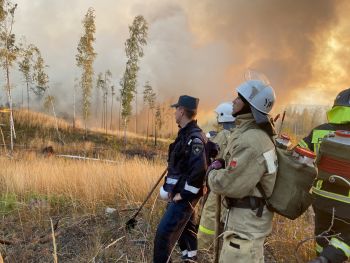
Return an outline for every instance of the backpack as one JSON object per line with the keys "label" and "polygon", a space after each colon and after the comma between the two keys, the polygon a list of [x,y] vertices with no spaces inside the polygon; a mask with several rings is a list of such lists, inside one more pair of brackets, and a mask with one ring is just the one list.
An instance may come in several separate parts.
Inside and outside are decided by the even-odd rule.
{"label": "backpack", "polygon": [[301,163],[292,155],[293,151],[276,146],[277,157],[278,161],[278,167],[276,179],[273,191],[271,196],[267,197],[263,188],[260,182],[256,185],[264,199],[269,210],[277,213],[278,214],[293,220],[302,215],[312,203],[314,198],[310,192],[310,190],[317,175],[317,169],[318,168]]}

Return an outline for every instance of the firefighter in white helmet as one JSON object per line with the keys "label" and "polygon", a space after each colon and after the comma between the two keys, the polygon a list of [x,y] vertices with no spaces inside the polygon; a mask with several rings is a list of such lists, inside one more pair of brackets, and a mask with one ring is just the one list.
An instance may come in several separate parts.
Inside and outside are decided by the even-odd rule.
{"label": "firefighter in white helmet", "polygon": [[208,183],[211,190],[215,193],[224,196],[224,203],[228,209],[225,222],[223,246],[220,255],[220,263],[229,263],[264,262],[263,249],[264,240],[271,231],[273,214],[266,207],[265,202],[256,186],[260,182],[264,189],[267,196],[271,195],[275,182],[277,170],[277,158],[274,145],[271,138],[275,133],[268,114],[271,110],[275,101],[275,93],[271,86],[260,80],[248,80],[236,88],[238,95],[233,102],[233,114],[236,118],[235,122],[236,126],[230,136],[228,144],[223,153],[223,158],[225,162],[225,167],[221,167],[215,160],[209,168]]}
{"label": "firefighter in white helmet", "polygon": [[[215,227],[216,200],[216,195],[212,192],[208,192],[205,202],[201,215],[201,217],[198,232],[198,247],[200,250],[204,249],[206,250],[213,247],[212,245],[214,241]],[[222,158],[223,153],[227,145],[228,140],[231,133],[235,125],[234,123],[235,119],[232,115],[233,113],[233,106],[232,102],[225,102],[218,105],[214,112],[217,114],[217,123],[222,126],[222,130],[218,132],[215,136],[209,138],[210,140],[218,145],[220,150],[216,158]]]}

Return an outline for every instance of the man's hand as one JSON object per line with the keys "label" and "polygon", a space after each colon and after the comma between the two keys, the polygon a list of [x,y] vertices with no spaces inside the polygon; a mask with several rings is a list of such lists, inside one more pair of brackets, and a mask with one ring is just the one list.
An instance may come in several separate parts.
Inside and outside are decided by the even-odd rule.
{"label": "man's hand", "polygon": [[182,200],[182,198],[180,194],[181,193],[178,193],[174,196],[173,201],[176,202]]}

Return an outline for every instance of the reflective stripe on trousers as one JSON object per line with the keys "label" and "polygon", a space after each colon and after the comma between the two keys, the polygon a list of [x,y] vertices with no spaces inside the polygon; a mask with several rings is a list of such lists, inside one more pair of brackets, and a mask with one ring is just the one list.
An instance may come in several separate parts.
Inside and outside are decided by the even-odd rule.
{"label": "reflective stripe on trousers", "polygon": [[341,202],[345,203],[350,204],[350,197],[333,193],[331,192],[325,191],[320,189],[322,185],[322,180],[318,180],[318,181],[315,188],[313,185],[312,190],[313,193],[321,196],[327,198]]}
{"label": "reflective stripe on trousers", "polygon": [[215,234],[215,230],[212,230],[205,227],[201,225],[199,225],[199,229],[198,229],[199,231],[209,235],[213,235]]}
{"label": "reflective stripe on trousers", "polygon": [[323,247],[316,242],[315,247],[316,252],[320,254],[323,250]]}
{"label": "reflective stripe on trousers", "polygon": [[339,239],[333,237],[330,242],[330,246],[331,245],[337,248],[338,249],[342,250],[347,257],[350,257],[350,246],[343,242]]}

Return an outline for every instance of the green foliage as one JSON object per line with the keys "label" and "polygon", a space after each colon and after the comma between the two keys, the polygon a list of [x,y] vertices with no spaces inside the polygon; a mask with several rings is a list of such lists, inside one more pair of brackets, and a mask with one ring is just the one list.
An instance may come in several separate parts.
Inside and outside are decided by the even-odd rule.
{"label": "green foliage", "polygon": [[94,72],[93,67],[93,63],[97,54],[94,51],[93,42],[94,44],[95,39],[94,35],[96,30],[95,23],[95,13],[94,9],[90,7],[87,12],[82,22],[84,30],[83,36],[81,36],[77,49],[76,62],[78,67],[81,68],[82,72],[80,83],[82,90],[82,110],[83,116],[85,123],[85,131],[86,129],[86,124],[90,111],[91,102],[90,101],[91,97],[91,93],[93,85],[93,78]]}
{"label": "green foliage", "polygon": [[155,118],[155,124],[157,129],[160,130],[162,128],[163,124],[164,123],[162,114],[160,106],[158,105],[156,109]]}
{"label": "green foliage", "polygon": [[142,47],[147,44],[147,37],[148,25],[145,19],[141,16],[136,16],[131,26],[129,26],[130,38],[126,40],[125,46],[125,50],[128,60],[126,64],[126,68],[122,79],[120,82],[121,88],[120,93],[121,99],[122,111],[121,115],[127,125],[132,109],[131,103],[134,98],[136,91],[137,77],[137,73],[139,69],[138,63],[140,58],[144,55]]}
{"label": "green foliage", "polygon": [[[103,77],[103,73],[99,73],[98,76],[96,84],[96,88],[99,95],[99,93],[100,89],[102,92],[102,99],[103,103],[102,116],[102,127],[106,128],[107,130],[107,110],[108,94],[109,88],[113,86],[111,85],[112,81],[112,74],[110,70],[107,70],[104,74],[104,76]],[[97,98],[97,102],[99,102],[99,98]],[[96,105],[97,109],[99,104]]]}
{"label": "green foliage", "polygon": [[148,81],[147,81],[144,87],[143,97],[144,103],[146,103],[147,104],[149,108],[153,110],[155,107],[156,94],[153,90],[152,86],[150,85]]}
{"label": "green foliage", "polygon": [[21,60],[18,63],[19,67],[19,71],[23,74],[24,80],[26,83],[31,84],[33,80],[33,78],[32,74],[34,62],[34,55],[36,51],[38,48],[31,44],[25,47],[22,43],[21,45],[20,52],[20,56]]}
{"label": "green foliage", "polygon": [[104,94],[108,93],[109,87],[111,86],[112,78],[112,74],[110,70],[107,70],[104,75],[104,78],[102,73],[99,73],[97,83],[97,88],[100,88],[103,92]]}
{"label": "green foliage", "polygon": [[8,213],[17,208],[17,195],[12,193],[4,193],[0,195],[0,215]]}
{"label": "green foliage", "polygon": [[45,97],[44,102],[44,107],[45,111],[47,111],[48,112],[51,107],[55,102],[55,97],[50,95],[49,95]]}
{"label": "green foliage", "polygon": [[33,67],[33,80],[35,85],[32,89],[32,90],[36,95],[40,97],[44,95],[45,92],[48,88],[49,78],[44,69],[48,66],[47,65],[46,66],[43,58],[42,58],[40,50],[37,48],[34,49],[36,58]]}
{"label": "green foliage", "polygon": [[17,4],[14,4],[7,0],[0,1],[0,59],[2,63],[2,67],[6,70],[10,67],[12,67],[14,61],[16,60],[19,50],[15,43],[16,37],[15,39],[15,34],[12,33],[12,29],[14,21],[14,14]]}

